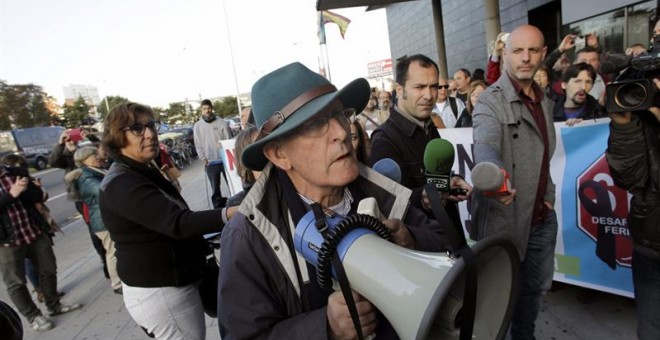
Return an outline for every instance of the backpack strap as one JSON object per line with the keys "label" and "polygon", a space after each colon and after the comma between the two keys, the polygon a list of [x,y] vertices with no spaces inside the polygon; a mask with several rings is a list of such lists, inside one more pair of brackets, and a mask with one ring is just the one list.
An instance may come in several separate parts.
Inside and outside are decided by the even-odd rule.
{"label": "backpack strap", "polygon": [[458,110],[456,100],[456,98],[452,97],[447,97],[448,100],[452,111],[455,117],[458,119]]}

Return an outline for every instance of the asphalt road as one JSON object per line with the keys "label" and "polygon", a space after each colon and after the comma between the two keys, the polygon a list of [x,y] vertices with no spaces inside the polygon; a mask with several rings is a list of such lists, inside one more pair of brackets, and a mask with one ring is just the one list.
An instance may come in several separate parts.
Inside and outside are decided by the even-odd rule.
{"label": "asphalt road", "polygon": [[51,215],[59,225],[63,228],[80,217],[73,202],[67,200],[66,195],[66,187],[64,183],[64,170],[55,168],[32,173],[31,176],[37,178],[41,178],[43,189],[47,191],[49,195],[49,199],[46,204],[51,209]]}

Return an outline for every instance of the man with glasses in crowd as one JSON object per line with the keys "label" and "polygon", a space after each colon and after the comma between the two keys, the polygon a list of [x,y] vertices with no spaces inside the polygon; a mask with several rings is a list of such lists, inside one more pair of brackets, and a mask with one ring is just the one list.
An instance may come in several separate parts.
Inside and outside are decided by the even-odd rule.
{"label": "man with glasses in crowd", "polygon": [[460,100],[458,100],[454,97],[449,96],[449,85],[446,79],[440,76],[438,86],[438,95],[435,107],[433,109],[433,113],[442,120],[444,127],[449,128],[454,128],[458,118],[465,108],[465,104]]}
{"label": "man with glasses in crowd", "polygon": [[309,264],[294,250],[293,237],[294,228],[310,209],[320,219],[330,216],[345,216],[355,213],[360,199],[374,197],[383,216],[388,216],[383,222],[397,244],[408,248],[429,251],[442,251],[446,244],[440,225],[415,208],[409,208],[410,191],[358,163],[350,139],[350,120],[365,107],[371,93],[366,79],[357,79],[339,91],[324,78],[299,63],[293,63],[263,76],[252,88],[253,114],[260,131],[256,140],[241,153],[244,164],[251,169],[263,172],[223,231],[219,282],[218,315],[222,339],[241,339],[258,337],[278,339],[341,339],[376,333],[378,339],[394,339],[396,335],[387,320],[380,315],[371,303],[354,291],[345,295],[353,297],[360,322],[358,329],[354,326],[343,293],[322,290],[317,281],[316,268]]}

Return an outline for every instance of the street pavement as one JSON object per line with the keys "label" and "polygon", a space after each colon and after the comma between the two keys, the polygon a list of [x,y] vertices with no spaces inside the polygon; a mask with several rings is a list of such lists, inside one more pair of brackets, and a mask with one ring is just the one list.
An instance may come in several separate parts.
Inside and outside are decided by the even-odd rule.
{"label": "street pavement", "polygon": [[[61,299],[65,303],[80,303],[84,305],[82,309],[71,313],[50,317],[57,327],[47,332],[38,332],[31,329],[27,321],[23,318],[24,339],[52,340],[71,339],[81,340],[102,339],[148,339],[141,329],[135,324],[124,307],[121,296],[113,293],[108,280],[103,276],[101,262],[91,245],[87,228],[82,220],[76,220],[63,227],[65,235],[58,234],[54,240],[55,244],[54,248],[58,263],[58,288],[67,294]],[[635,339],[635,324],[634,303],[632,299],[596,291],[592,302],[587,304],[578,302],[577,297],[579,289],[573,286],[555,282],[552,289],[544,298],[537,324],[536,338],[540,340],[578,340]],[[182,193],[193,210],[204,210],[210,207],[207,181],[200,160],[183,170],[180,180],[183,188]],[[207,331],[206,339],[220,339],[216,319],[207,317],[206,322]],[[0,299],[10,303],[4,284],[0,281]],[[45,315],[46,305],[38,304]]]}

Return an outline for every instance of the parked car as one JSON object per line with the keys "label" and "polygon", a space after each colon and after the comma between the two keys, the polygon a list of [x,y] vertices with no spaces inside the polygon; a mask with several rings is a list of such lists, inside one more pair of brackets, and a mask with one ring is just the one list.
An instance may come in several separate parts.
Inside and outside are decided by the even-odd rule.
{"label": "parked car", "polygon": [[232,134],[232,136],[236,136],[240,132],[242,127],[241,126],[240,117],[230,117],[225,119],[227,121]]}
{"label": "parked car", "polygon": [[48,158],[51,151],[58,142],[60,136],[65,129],[59,126],[50,126],[48,127],[37,127],[33,128],[17,129],[10,131],[4,131],[0,132],[0,158],[8,154],[19,154],[25,157],[30,167],[35,167],[38,171],[48,167]]}

